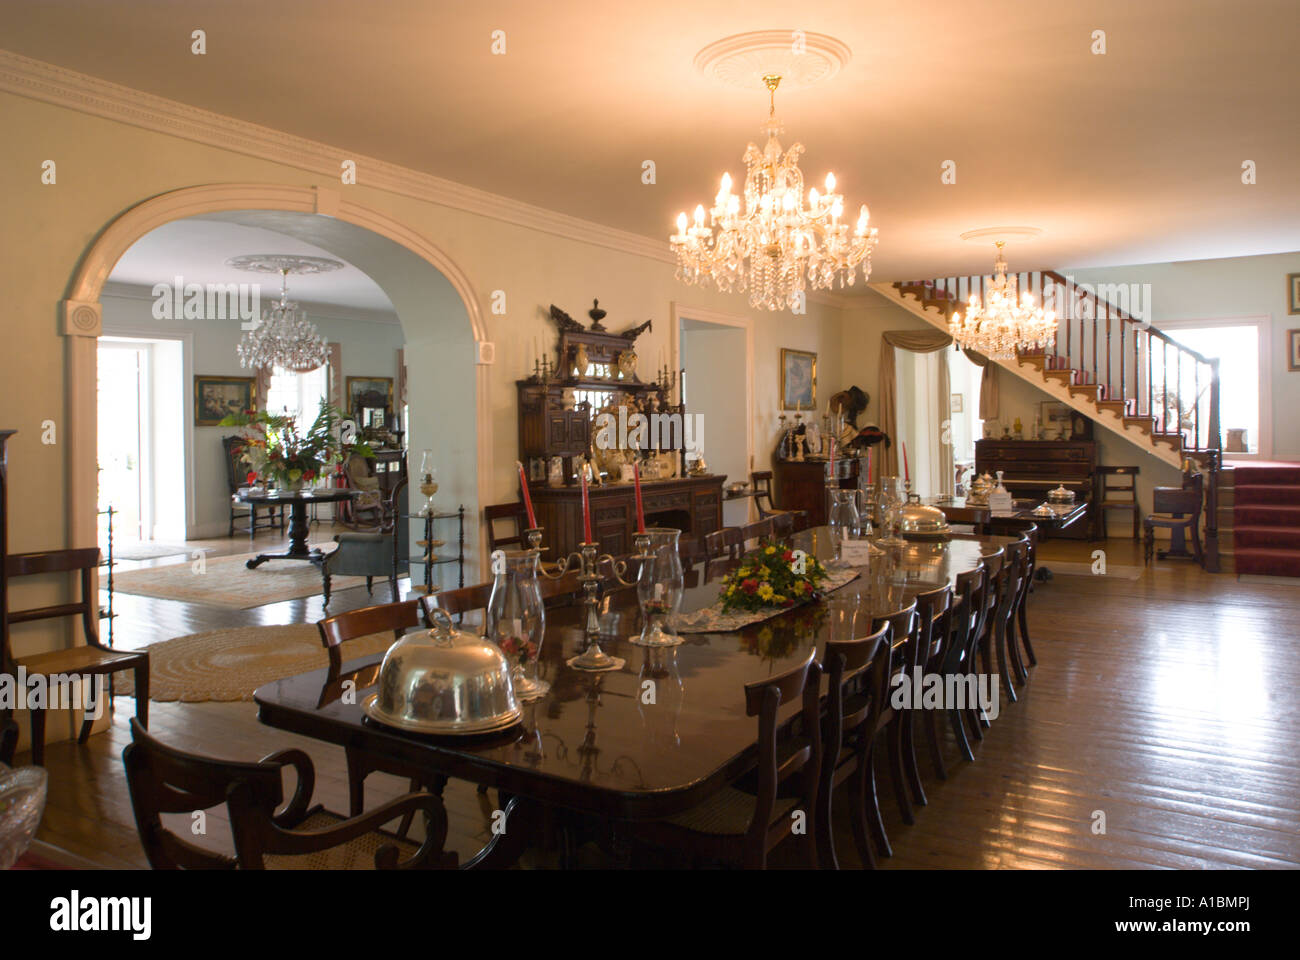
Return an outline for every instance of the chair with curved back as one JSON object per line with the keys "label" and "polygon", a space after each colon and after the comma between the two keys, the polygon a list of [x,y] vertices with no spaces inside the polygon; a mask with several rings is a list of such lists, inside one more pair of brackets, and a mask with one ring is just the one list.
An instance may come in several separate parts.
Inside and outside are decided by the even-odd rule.
{"label": "chair with curved back", "polygon": [[[890,673],[872,737],[871,757],[869,761],[874,766],[874,748],[880,734],[887,731],[889,735],[889,760],[895,795],[902,819],[907,825],[915,822],[911,801],[908,793],[910,778],[905,765],[902,736],[903,726],[901,714],[893,708],[889,695],[893,690],[894,677],[899,675],[909,661],[917,633],[919,621],[915,600],[896,610],[874,617],[871,626],[873,633],[887,624],[890,628],[891,648]],[[880,812],[874,774],[868,778],[867,814],[868,823],[875,838],[878,852],[882,856],[893,856]]]}
{"label": "chair with curved back", "polygon": [[[453,868],[458,864],[456,854],[443,851],[449,822],[440,798],[427,794],[406,794],[363,815],[345,818],[311,803],[316,774],[308,754],[296,749],[281,750],[255,762],[220,760],[179,751],[152,737],[137,720],[131,719],[132,742],[122,751],[129,793],[140,840],[153,869],[353,869],[371,866],[378,869]],[[191,814],[223,805],[228,807],[235,857],[200,847],[164,826],[162,814]],[[388,822],[418,812],[426,813],[427,836],[421,845],[380,830]],[[293,767],[298,779],[292,799],[277,813],[283,799],[282,768]]]}
{"label": "chair with curved back", "polygon": [[954,736],[965,759],[972,762],[975,758],[966,733],[966,721],[972,722],[973,735],[982,740],[983,733],[976,713],[972,711],[971,693],[978,689],[978,681],[973,664],[973,650],[971,639],[982,625],[989,579],[988,564],[982,561],[975,569],[958,573],[955,579],[948,640],[945,649],[932,658],[929,670],[942,675],[946,684],[949,677],[958,678],[967,692],[966,703],[960,706],[955,703],[948,704],[947,709]]}
{"label": "chair with curved back", "polygon": [[[764,869],[769,853],[788,836],[796,835],[804,846],[804,855],[809,866],[819,866],[816,815],[821,753],[820,669],[812,649],[801,663],[778,675],[744,684],[745,715],[758,718],[756,777],[757,791],[753,794],[731,787],[723,788],[696,807],[664,820],[632,825],[632,835],[644,842],[681,851],[691,856],[726,861],[748,869]],[[800,732],[787,740],[779,735],[778,713],[782,705],[802,700]],[[797,811],[805,811],[803,835],[795,833]],[[798,781],[792,795],[784,795],[782,784]]]}
{"label": "chair with curved back", "polygon": [[891,627],[886,623],[871,634],[854,640],[827,640],[823,657],[823,671],[827,678],[827,706],[822,737],[823,759],[819,776],[817,819],[819,858],[823,868],[838,869],[833,838],[832,802],[834,789],[847,782],[849,794],[849,821],[858,855],[865,866],[876,867],[876,858],[869,835],[868,809],[874,806],[874,776],[871,766],[871,743],[880,712],[888,698],[891,656]]}
{"label": "chair with curved back", "polygon": [[[946,584],[921,594],[916,597],[920,622],[913,666],[918,667],[924,676],[937,676],[942,683],[945,678],[940,667],[946,657],[951,639],[951,624],[954,611],[952,586]],[[942,755],[937,724],[939,710],[933,709],[912,710],[912,719],[907,725],[914,739],[916,722],[920,723],[925,730],[936,775],[940,779],[948,779]],[[918,795],[918,803],[925,804],[923,791],[914,790]],[[915,787],[920,787],[918,775]],[[915,765],[914,745],[912,751]]]}
{"label": "chair with curved back", "polygon": [[408,573],[411,553],[408,514],[408,481],[404,475],[395,484],[385,505],[380,527],[376,532],[346,531],[333,536],[339,546],[324,557],[321,566],[325,607],[330,603],[333,576],[365,576],[368,594],[373,595],[373,579],[384,576],[389,582],[392,603],[400,601],[398,578]]}

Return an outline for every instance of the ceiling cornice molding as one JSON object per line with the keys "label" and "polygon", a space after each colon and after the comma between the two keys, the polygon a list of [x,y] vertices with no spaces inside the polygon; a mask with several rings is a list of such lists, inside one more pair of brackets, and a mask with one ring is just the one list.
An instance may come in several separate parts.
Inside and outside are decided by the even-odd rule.
{"label": "ceiling cornice molding", "polygon": [[358,182],[376,189],[494,219],[522,227],[666,263],[676,262],[668,243],[515,200],[415,170],[137,90],[0,49],[0,90],[13,94],[130,125],[323,175],[336,183],[343,159],[356,161]]}

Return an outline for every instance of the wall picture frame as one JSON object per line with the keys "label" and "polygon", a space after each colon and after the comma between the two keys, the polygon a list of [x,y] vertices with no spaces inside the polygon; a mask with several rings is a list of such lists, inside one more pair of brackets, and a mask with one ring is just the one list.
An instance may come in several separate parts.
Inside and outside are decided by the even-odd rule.
{"label": "wall picture frame", "polygon": [[1300,273],[1288,274],[1287,280],[1288,292],[1287,300],[1289,315],[1300,315]]}
{"label": "wall picture frame", "polygon": [[964,395],[960,393],[952,393],[950,403],[950,412],[955,413],[964,413]]}
{"label": "wall picture frame", "polygon": [[[346,381],[347,409],[349,416],[356,416],[363,397],[367,397],[373,402],[375,393],[384,398],[384,408],[390,416],[393,412],[394,377],[376,376],[347,376]],[[358,426],[365,426],[359,422]]]}
{"label": "wall picture frame", "polygon": [[1287,346],[1288,372],[1300,372],[1300,329],[1292,329],[1287,331]]}
{"label": "wall picture frame", "polygon": [[816,389],[817,353],[782,347],[780,354],[780,397],[782,410],[799,410],[808,411],[815,410],[817,405]]}
{"label": "wall picture frame", "polygon": [[254,377],[194,375],[194,426],[216,426],[227,416],[257,409],[257,385]]}

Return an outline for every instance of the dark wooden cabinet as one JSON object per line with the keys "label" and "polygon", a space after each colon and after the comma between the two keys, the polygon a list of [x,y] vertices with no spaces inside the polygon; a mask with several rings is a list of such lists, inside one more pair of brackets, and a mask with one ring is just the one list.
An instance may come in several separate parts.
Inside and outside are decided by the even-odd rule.
{"label": "dark wooden cabinet", "polygon": [[[829,460],[818,459],[802,461],[775,461],[773,471],[773,492],[774,506],[780,510],[802,510],[807,512],[809,525],[817,526],[827,524],[828,514],[826,487],[831,478],[831,469]],[[843,488],[857,487],[859,475],[865,476],[866,466],[865,458],[838,458],[835,463],[835,481]]]}
{"label": "dark wooden cabinet", "polygon": [[591,412],[585,404],[576,407],[564,405],[565,386],[557,382],[547,384],[526,381],[518,383],[519,443],[521,459],[583,456],[590,444]]}
{"label": "dark wooden cabinet", "polygon": [[[1091,511],[1093,479],[1097,464],[1095,441],[981,439],[976,441],[976,473],[995,475],[998,470],[1003,470],[1003,484],[1016,498],[1043,499],[1049,490],[1062,485],[1076,494],[1077,502],[1089,502]],[[1085,536],[1089,521],[1072,525],[1076,536]]]}
{"label": "dark wooden cabinet", "polygon": [[[647,526],[664,526],[682,529],[683,536],[699,539],[720,528],[723,475],[643,482],[643,503]],[[530,492],[538,522],[545,529],[544,538],[548,557],[557,558],[575,551],[582,540],[581,490],[579,486],[556,487],[533,483]],[[609,484],[589,488],[593,535],[600,543],[601,551],[615,555],[631,553],[636,521],[633,484]]]}

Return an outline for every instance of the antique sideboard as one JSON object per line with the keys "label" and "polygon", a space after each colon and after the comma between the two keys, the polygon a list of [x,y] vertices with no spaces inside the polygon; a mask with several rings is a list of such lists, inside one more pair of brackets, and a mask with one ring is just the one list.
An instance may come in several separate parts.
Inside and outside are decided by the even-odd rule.
{"label": "antique sideboard", "polygon": [[[702,476],[642,482],[643,506],[647,526],[663,526],[681,529],[684,536],[701,541],[708,534],[720,528],[723,475]],[[529,487],[537,521],[544,529],[545,557],[557,558],[575,551],[583,538],[580,486],[550,486],[534,481]],[[616,555],[631,553],[636,520],[633,483],[594,485],[589,490],[593,535],[600,544],[601,552]]]}

